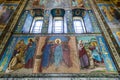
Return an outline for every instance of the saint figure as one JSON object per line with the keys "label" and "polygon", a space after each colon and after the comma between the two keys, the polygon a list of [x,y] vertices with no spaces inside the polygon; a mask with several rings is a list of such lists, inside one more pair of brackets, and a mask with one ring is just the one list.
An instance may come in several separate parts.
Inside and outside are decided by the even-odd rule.
{"label": "saint figure", "polygon": [[61,42],[61,40],[60,39],[56,39],[55,41],[56,45],[54,52],[54,63],[56,67],[58,67],[62,61],[63,53]]}
{"label": "saint figure", "polygon": [[68,42],[64,42],[62,45],[63,51],[63,60],[65,64],[69,67],[73,66],[72,65],[72,63],[70,57],[70,45],[69,47]]}
{"label": "saint figure", "polygon": [[90,46],[91,45],[89,48],[91,50],[91,54],[95,65],[98,65],[96,64],[102,62],[101,56],[100,56],[98,47],[96,42],[91,42]]}
{"label": "saint figure", "polygon": [[90,63],[89,64],[89,59],[87,53],[87,52],[83,44],[82,40],[81,40],[78,45],[79,52],[79,56],[81,65],[81,68],[88,68],[88,67]]}
{"label": "saint figure", "polygon": [[28,42],[27,48],[25,54],[25,68],[33,68],[33,58],[36,48],[36,43],[31,39],[29,39],[29,44]]}
{"label": "saint figure", "polygon": [[53,44],[52,43],[48,41],[49,42],[46,42],[42,49],[43,54],[42,55],[42,63],[41,64],[43,68],[45,68],[49,66],[50,60],[51,48]]}

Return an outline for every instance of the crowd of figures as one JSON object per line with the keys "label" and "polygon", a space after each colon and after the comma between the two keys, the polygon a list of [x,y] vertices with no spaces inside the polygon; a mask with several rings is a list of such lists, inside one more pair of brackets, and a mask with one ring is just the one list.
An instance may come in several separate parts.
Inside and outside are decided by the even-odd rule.
{"label": "crowd of figures", "polygon": [[113,6],[109,6],[108,9],[106,6],[102,6],[102,9],[105,15],[105,18],[106,16],[109,21],[114,21],[115,19],[119,21],[120,21],[120,15],[119,11],[114,8]]}
{"label": "crowd of figures", "polygon": [[[71,47],[70,49],[69,41],[66,42],[65,40],[65,42],[60,39],[56,39],[53,41],[46,41],[46,42],[42,49],[42,55],[41,68],[42,68],[41,70],[45,68],[46,70],[49,66],[53,65],[57,68],[55,69],[59,68],[60,64],[61,66],[63,62],[68,68],[72,67],[73,64],[72,57],[69,56],[73,53],[70,52]],[[100,51],[98,47],[98,45],[96,41],[93,41],[89,43],[87,43],[87,45],[81,40],[79,40],[78,45],[78,52],[77,50],[78,57],[76,58],[79,58],[80,68],[84,70],[85,69],[95,69],[97,67],[103,66],[104,68],[104,64],[102,56]]]}
{"label": "crowd of figures", "polygon": [[68,43],[69,42],[62,42],[61,39],[55,39],[55,41],[47,41],[43,47],[42,50],[43,53],[42,58],[42,63],[41,64],[42,68],[46,68],[53,64],[56,66],[57,69],[61,64],[63,61],[65,63],[67,67],[71,67],[72,65],[72,63],[70,57],[70,47]]}
{"label": "crowd of figures", "polygon": [[7,72],[9,72],[17,70],[24,67],[25,68],[30,69],[28,68],[33,68],[33,59],[36,48],[35,50],[36,46],[36,43],[32,40],[34,39],[29,39],[28,42],[28,44],[26,45],[23,39],[19,41],[18,42],[15,47],[13,54],[8,67],[6,71]]}
{"label": "crowd of figures", "polygon": [[120,36],[119,30],[120,26],[119,28],[120,24],[120,13],[119,9],[118,9],[114,6],[111,4],[98,4],[98,8],[99,7],[102,14],[105,20],[113,33],[113,34],[115,38],[118,43],[119,47],[120,45],[120,38],[119,40]]}
{"label": "crowd of figures", "polygon": [[98,67],[102,64],[100,63],[103,63],[103,61],[102,57],[100,53],[100,50],[98,48],[97,42],[91,42],[88,44],[86,45],[88,46],[84,46],[84,44],[82,40],[80,40],[78,45],[79,55],[81,69],[90,69],[88,68],[93,69],[96,67]]}
{"label": "crowd of figures", "polygon": [[[17,70],[28,70],[28,69],[32,71],[34,67],[36,57],[35,56],[36,54],[40,54],[43,55],[39,58],[42,59],[38,62],[41,64],[37,67],[39,67],[39,72],[43,72],[43,73],[47,71],[52,73],[50,69],[52,69],[54,73],[55,72],[59,71],[62,72],[61,69],[61,68],[66,70],[66,72],[67,74],[67,71],[72,70],[76,72],[86,71],[86,68],[89,72],[98,70],[101,71],[106,71],[105,66],[106,64],[108,65],[110,64],[112,67],[112,63],[106,63],[105,62],[105,58],[109,58],[107,57],[105,57],[106,53],[101,52],[100,47],[97,41],[96,37],[76,37],[76,40],[75,37],[67,37],[63,36],[59,37],[57,36],[54,36],[50,37],[45,37],[46,39],[43,44],[42,46],[38,44],[36,48],[36,43],[37,41],[33,38],[22,38],[24,37],[18,38],[14,38],[16,39],[15,42],[17,42],[12,44],[12,45],[15,44],[15,46],[12,52],[5,52],[11,54],[11,57],[4,53],[3,57],[3,60],[0,61],[0,71],[2,71],[3,69],[3,67],[8,66],[3,70],[7,73],[16,71]],[[8,64],[1,67],[5,62],[6,56],[7,57],[9,58]],[[35,50],[40,49],[39,52]],[[41,46],[41,48],[37,47],[40,46]],[[106,66],[106,68],[108,67],[110,66]],[[6,50],[10,51],[7,49],[6,49]],[[77,69],[74,68],[77,67]],[[77,39],[77,43],[76,41]],[[103,55],[104,53],[105,55]],[[37,52],[39,53],[36,53]],[[79,71],[76,71],[77,70]]]}

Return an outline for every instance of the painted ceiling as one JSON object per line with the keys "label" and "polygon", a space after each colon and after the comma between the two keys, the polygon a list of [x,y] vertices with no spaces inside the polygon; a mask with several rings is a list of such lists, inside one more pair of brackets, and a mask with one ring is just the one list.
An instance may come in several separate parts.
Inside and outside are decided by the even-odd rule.
{"label": "painted ceiling", "polygon": [[[31,4],[27,7],[28,9],[33,8],[45,8],[49,9],[58,8],[62,8],[69,9],[73,7],[79,7],[77,6],[81,7],[82,3],[82,0],[30,0],[29,4]],[[75,5],[74,6],[74,4],[75,4]]]}

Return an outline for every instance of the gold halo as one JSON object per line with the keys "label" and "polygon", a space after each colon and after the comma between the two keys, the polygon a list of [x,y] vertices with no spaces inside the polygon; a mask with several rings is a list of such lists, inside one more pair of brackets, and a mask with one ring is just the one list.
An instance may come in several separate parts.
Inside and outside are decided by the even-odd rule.
{"label": "gold halo", "polygon": [[89,44],[97,46],[97,43],[96,42],[92,42]]}
{"label": "gold halo", "polygon": [[120,36],[120,32],[116,32],[117,35]]}
{"label": "gold halo", "polygon": [[61,39],[56,39],[55,42],[57,44],[58,44],[57,41],[59,40],[59,43],[61,43]]}
{"label": "gold halo", "polygon": [[30,41],[30,39],[32,39],[33,42],[34,40],[34,38],[30,38],[28,38],[28,41]]}

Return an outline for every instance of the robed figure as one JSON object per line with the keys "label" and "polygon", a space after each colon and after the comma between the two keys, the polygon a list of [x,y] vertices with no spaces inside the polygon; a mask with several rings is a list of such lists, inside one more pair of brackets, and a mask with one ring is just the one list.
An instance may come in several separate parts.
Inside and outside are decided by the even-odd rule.
{"label": "robed figure", "polygon": [[41,64],[43,68],[48,67],[50,62],[50,60],[51,48],[53,44],[50,42],[45,42],[47,43],[43,46],[42,51],[43,52],[42,59],[42,63]]}
{"label": "robed figure", "polygon": [[92,41],[90,45],[92,45],[88,48],[91,50],[92,57],[95,63],[96,62],[97,63],[102,62],[102,59],[99,53],[99,50],[96,44],[98,43],[93,42]]}
{"label": "robed figure", "polygon": [[36,43],[31,39],[29,39],[29,44],[28,42],[27,48],[25,54],[25,68],[33,68],[33,58],[36,48]]}
{"label": "robed figure", "polygon": [[17,70],[25,66],[23,66],[24,64],[24,57],[26,46],[26,45],[23,39],[19,41],[16,45],[11,59],[8,67],[6,71],[7,73],[11,72],[15,70]]}
{"label": "robed figure", "polygon": [[70,45],[69,47],[68,42],[64,42],[64,44],[62,44],[63,52],[63,60],[65,64],[69,67],[73,66],[72,65],[72,63],[70,57]]}
{"label": "robed figure", "polygon": [[3,12],[2,15],[0,11],[0,24],[6,24],[6,23],[8,20],[10,16],[14,10],[12,8],[10,9],[9,10],[7,6],[3,6],[3,10],[4,14]]}
{"label": "robed figure", "polygon": [[81,40],[78,45],[79,52],[79,56],[81,65],[81,68],[87,68],[89,65],[89,60],[86,49],[85,48]]}
{"label": "robed figure", "polygon": [[54,52],[54,63],[56,67],[60,67],[59,66],[62,61],[63,53],[61,42],[61,40],[60,39],[56,39],[55,41],[56,45],[54,46],[56,46]]}

